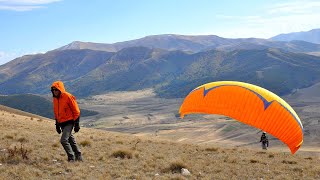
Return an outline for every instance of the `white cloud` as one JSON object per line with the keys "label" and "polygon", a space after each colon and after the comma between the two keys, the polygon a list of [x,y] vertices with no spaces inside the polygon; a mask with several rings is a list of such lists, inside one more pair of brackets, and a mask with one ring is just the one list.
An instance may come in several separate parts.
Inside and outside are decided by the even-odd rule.
{"label": "white cloud", "polygon": [[43,5],[57,2],[62,0],[0,0],[0,10],[4,10],[19,11],[28,11],[36,9],[42,8],[46,7]]}
{"label": "white cloud", "polygon": [[61,1],[62,0],[0,0],[0,3],[16,4],[47,4],[49,3]]}
{"label": "white cloud", "polygon": [[320,2],[310,1],[299,1],[295,2],[283,4],[276,4],[271,7],[267,7],[264,12],[260,12],[258,17],[254,15],[250,16],[235,16],[219,15],[215,17],[222,19],[226,19],[230,24],[228,24],[235,27],[230,30],[222,29],[213,33],[223,37],[229,38],[252,37],[265,38],[269,38],[282,33],[298,32],[303,31],[308,31],[312,29],[320,28],[320,11],[316,10],[320,8]]}
{"label": "white cloud", "polygon": [[267,12],[270,14],[288,13],[292,13],[296,14],[303,13],[317,12],[318,11],[320,6],[320,2],[316,1],[295,1],[297,2],[283,3],[275,4],[273,7],[269,8]]}
{"label": "white cloud", "polygon": [[0,5],[0,10],[5,10],[20,11],[28,11],[36,9],[43,8],[43,6],[8,6],[10,5],[6,6]]}

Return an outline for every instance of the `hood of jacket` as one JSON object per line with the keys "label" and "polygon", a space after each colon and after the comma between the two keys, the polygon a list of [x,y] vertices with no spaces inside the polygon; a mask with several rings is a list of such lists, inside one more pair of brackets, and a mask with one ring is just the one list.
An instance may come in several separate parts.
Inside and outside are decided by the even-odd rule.
{"label": "hood of jacket", "polygon": [[66,92],[64,85],[62,81],[55,81],[52,85],[51,87],[54,88],[52,87],[56,88],[62,93]]}
{"label": "hood of jacket", "polygon": [[54,98],[55,97],[53,92],[52,89],[53,88],[54,88],[58,89],[61,93],[62,94],[66,92],[64,85],[62,81],[56,81],[52,84],[51,89],[52,92]]}

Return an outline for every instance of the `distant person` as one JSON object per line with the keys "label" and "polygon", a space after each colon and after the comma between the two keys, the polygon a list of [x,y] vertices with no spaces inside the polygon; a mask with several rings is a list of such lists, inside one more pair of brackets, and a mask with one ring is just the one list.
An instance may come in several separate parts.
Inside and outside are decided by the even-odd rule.
{"label": "distant person", "polygon": [[57,81],[52,84],[51,89],[53,96],[53,104],[54,114],[56,122],[56,130],[59,135],[62,131],[62,135],[60,141],[67,154],[69,162],[76,161],[82,161],[82,157],[81,152],[78,146],[72,133],[73,127],[76,134],[80,129],[79,123],[80,115],[80,110],[74,96],[65,90],[63,82]]}
{"label": "distant person", "polygon": [[266,132],[263,132],[261,136],[261,137],[260,141],[262,145],[262,149],[265,149],[266,150],[269,145],[268,138],[266,135]]}

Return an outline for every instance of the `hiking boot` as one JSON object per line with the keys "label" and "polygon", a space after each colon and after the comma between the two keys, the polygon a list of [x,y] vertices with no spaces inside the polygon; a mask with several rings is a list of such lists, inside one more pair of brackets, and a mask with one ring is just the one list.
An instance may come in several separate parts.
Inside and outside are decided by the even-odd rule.
{"label": "hiking boot", "polygon": [[83,159],[81,153],[79,153],[75,155],[75,160],[78,161],[83,161]]}
{"label": "hiking boot", "polygon": [[75,161],[75,157],[73,156],[69,156],[68,158],[68,162],[74,162]]}

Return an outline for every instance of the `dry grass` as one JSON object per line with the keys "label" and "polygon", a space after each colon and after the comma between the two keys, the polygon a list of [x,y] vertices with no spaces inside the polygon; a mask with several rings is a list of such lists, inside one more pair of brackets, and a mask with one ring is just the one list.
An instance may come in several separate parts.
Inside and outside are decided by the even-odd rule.
{"label": "dry grass", "polygon": [[[83,128],[75,136],[83,152],[84,162],[67,163],[65,152],[59,142],[60,136],[55,132],[54,121],[48,121],[44,119],[40,121],[36,118],[32,119],[19,115],[13,116],[6,112],[0,112],[0,179],[320,179],[319,157],[315,155],[297,153],[296,155],[282,152],[258,151],[242,148],[227,148],[204,145],[198,145],[178,143],[157,139],[153,137],[138,137],[131,135],[116,133],[93,129]],[[181,168],[186,168],[192,173],[187,178],[181,174]],[[14,154],[10,156],[9,150]]]}
{"label": "dry grass", "polygon": [[86,147],[87,146],[91,146],[92,142],[91,144],[91,141],[87,140],[83,140],[85,141],[81,141],[80,144],[79,142],[80,146]]}
{"label": "dry grass", "polygon": [[132,157],[132,152],[131,152],[127,150],[117,150],[112,153],[112,157],[124,159],[124,158],[131,159]]}

